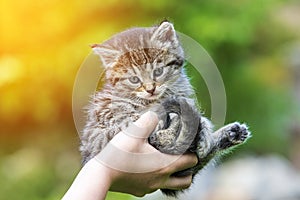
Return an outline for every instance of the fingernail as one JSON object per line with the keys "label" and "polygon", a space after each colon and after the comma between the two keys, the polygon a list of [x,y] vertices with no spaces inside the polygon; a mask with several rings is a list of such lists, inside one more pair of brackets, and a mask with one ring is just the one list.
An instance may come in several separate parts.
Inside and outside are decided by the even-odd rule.
{"label": "fingernail", "polygon": [[148,111],[144,114],[148,117],[149,120],[158,120],[158,117],[156,113],[152,111]]}
{"label": "fingernail", "polygon": [[152,111],[148,111],[142,115],[136,122],[135,124],[141,127],[143,127],[148,124],[152,122],[158,122],[158,118],[156,114]]}

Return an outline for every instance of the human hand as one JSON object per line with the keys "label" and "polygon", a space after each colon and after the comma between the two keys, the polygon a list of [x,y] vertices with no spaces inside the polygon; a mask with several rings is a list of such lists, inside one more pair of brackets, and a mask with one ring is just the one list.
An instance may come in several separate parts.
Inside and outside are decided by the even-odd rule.
{"label": "human hand", "polygon": [[158,119],[154,112],[147,112],[139,119],[127,128],[116,135],[102,151],[94,158],[106,167],[106,171],[110,179],[110,191],[114,191],[132,194],[136,196],[143,196],[158,189],[184,189],[190,186],[192,179],[192,175],[184,177],[177,177],[171,176],[173,173],[195,166],[198,162],[196,155],[192,154],[180,155],[170,155],[161,153],[148,143],[147,139],[158,123]]}

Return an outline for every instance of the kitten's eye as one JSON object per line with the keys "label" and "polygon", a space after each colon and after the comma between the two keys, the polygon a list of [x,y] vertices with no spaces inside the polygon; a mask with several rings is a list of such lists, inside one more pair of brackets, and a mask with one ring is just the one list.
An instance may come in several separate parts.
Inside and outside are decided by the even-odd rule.
{"label": "kitten's eye", "polygon": [[129,78],[129,81],[134,84],[136,84],[140,82],[140,80],[137,76],[133,76]]}
{"label": "kitten's eye", "polygon": [[158,67],[160,68],[155,69],[153,73],[154,76],[157,77],[163,74],[163,67]]}

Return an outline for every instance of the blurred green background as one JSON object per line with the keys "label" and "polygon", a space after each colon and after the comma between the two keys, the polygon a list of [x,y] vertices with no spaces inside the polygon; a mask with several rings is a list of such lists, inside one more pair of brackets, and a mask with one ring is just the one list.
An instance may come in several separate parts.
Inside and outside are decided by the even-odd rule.
{"label": "blurred green background", "polygon": [[[89,45],[102,42],[113,34],[133,26],[151,26],[166,18],[174,23],[177,30],[197,40],[209,53],[217,65],[223,77],[227,96],[227,122],[238,120],[247,122],[253,134],[253,138],[229,157],[249,154],[257,156],[273,154],[278,154],[287,158],[296,167],[300,168],[299,159],[300,85],[300,2],[291,0],[194,0],[186,1],[154,0],[148,1],[120,0],[52,1],[42,0],[19,0],[15,1],[1,0],[0,13],[0,174],[0,200],[10,200],[25,199],[36,200],[40,199],[49,200],[60,199],[71,183],[80,168],[80,156],[78,150],[79,139],[72,119],[72,89],[77,71],[85,58],[91,51]],[[210,116],[210,101],[207,89],[200,77],[192,77],[193,83],[197,88],[198,96],[206,115]],[[132,196],[110,193],[108,199],[130,199]],[[188,66],[188,72],[193,76],[193,68]]]}

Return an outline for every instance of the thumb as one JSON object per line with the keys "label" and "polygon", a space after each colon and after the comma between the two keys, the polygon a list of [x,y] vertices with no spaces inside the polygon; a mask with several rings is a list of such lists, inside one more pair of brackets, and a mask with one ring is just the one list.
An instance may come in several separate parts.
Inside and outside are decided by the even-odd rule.
{"label": "thumb", "polygon": [[152,111],[147,111],[149,112],[144,113],[138,120],[133,123],[129,125],[129,127],[124,130],[123,129],[123,133],[133,137],[140,138],[144,138],[142,139],[148,138],[157,125],[158,121],[158,118],[156,114]]}

